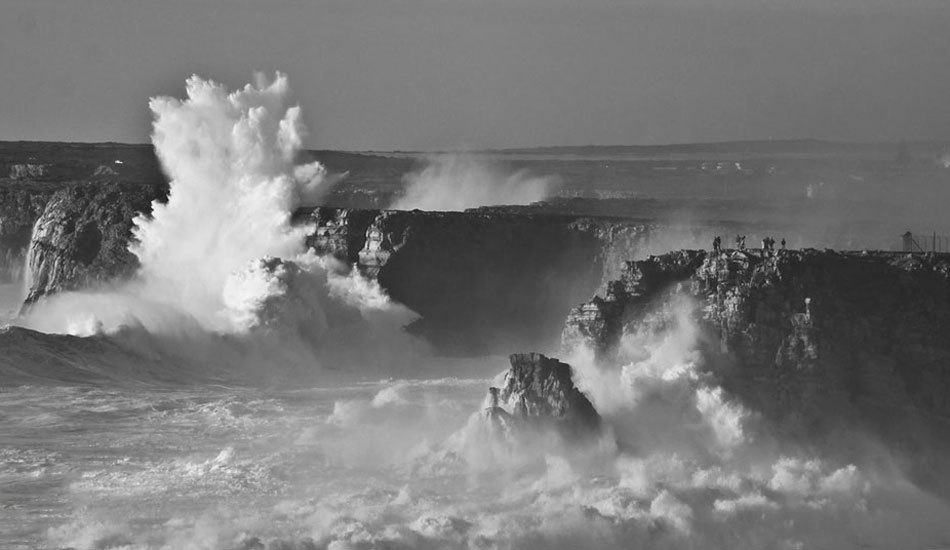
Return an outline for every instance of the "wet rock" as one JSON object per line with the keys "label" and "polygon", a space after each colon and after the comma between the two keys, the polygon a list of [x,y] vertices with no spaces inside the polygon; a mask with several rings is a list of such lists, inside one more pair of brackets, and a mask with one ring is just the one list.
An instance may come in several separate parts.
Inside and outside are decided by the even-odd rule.
{"label": "wet rock", "polygon": [[490,387],[489,412],[492,417],[506,426],[542,426],[553,427],[568,438],[580,438],[599,432],[600,416],[585,395],[577,389],[572,380],[572,370],[570,365],[537,353],[519,353],[510,356],[510,367],[500,387]]}
{"label": "wet rock", "polygon": [[131,275],[138,267],[137,259],[128,249],[131,239],[132,220],[138,213],[151,211],[151,201],[165,197],[165,187],[115,183],[74,185],[56,192],[50,199],[33,227],[27,259],[30,286],[25,304],[30,304],[42,297],[52,293],[91,286],[110,280]]}
{"label": "wet rock", "polygon": [[57,189],[44,186],[19,183],[0,185],[0,283],[11,283],[22,280],[26,262],[26,256],[34,223],[43,211],[47,201]]}
{"label": "wet rock", "polygon": [[657,256],[651,256],[642,261],[626,262],[618,279],[607,283],[602,294],[594,297],[591,301],[573,308],[567,316],[561,339],[563,348],[570,349],[578,345],[587,345],[600,356],[614,352],[622,334],[624,326],[633,319],[641,317],[647,309],[666,298],[675,285],[691,278],[701,266],[706,256],[705,251],[685,250]]}

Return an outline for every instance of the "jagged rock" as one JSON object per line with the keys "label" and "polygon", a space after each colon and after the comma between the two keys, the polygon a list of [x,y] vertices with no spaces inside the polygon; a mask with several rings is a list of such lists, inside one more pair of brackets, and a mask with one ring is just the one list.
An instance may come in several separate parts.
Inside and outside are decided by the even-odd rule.
{"label": "jagged rock", "polygon": [[409,218],[394,211],[385,211],[379,213],[367,229],[365,235],[365,244],[358,254],[360,270],[366,275],[372,278],[378,278],[380,272],[394,254],[406,244],[410,230]]}
{"label": "jagged rock", "polygon": [[25,303],[30,304],[50,293],[81,288],[132,274],[138,266],[137,258],[128,251],[131,236],[132,218],[140,212],[150,212],[152,200],[164,198],[166,190],[163,186],[150,186],[114,183],[74,185],[59,191],[52,196],[33,228],[27,260],[30,285]]}
{"label": "jagged rock", "polygon": [[366,232],[378,215],[378,211],[320,207],[298,218],[302,223],[314,223],[314,230],[308,241],[308,245],[319,254],[324,255],[328,254],[348,265],[356,264],[359,260],[358,252],[363,249],[366,238]]}
{"label": "jagged rock", "polygon": [[659,300],[665,299],[669,290],[677,283],[687,280],[701,266],[705,256],[705,251],[684,250],[658,256],[651,256],[644,261],[626,262],[618,280],[606,283],[602,296],[596,296],[589,302],[576,307],[569,312],[561,338],[563,348],[570,349],[578,345],[588,345],[599,355],[612,352],[619,341],[625,325],[632,319],[642,315],[644,311]]}
{"label": "jagged rock", "polygon": [[493,387],[489,389],[489,416],[507,427],[516,426],[552,426],[567,438],[579,438],[598,433],[600,425],[600,416],[585,395],[577,389],[572,380],[572,370],[570,365],[537,353],[520,353],[510,355],[511,367],[505,375],[500,388]]}

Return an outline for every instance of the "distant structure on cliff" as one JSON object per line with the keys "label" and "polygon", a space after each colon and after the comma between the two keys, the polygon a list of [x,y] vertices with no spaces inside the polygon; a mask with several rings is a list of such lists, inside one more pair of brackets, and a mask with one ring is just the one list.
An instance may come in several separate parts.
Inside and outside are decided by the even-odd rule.
{"label": "distant structure on cliff", "polygon": [[930,235],[915,234],[909,231],[902,235],[902,251],[914,253],[939,252],[945,253],[950,252],[950,238],[938,235],[934,233]]}

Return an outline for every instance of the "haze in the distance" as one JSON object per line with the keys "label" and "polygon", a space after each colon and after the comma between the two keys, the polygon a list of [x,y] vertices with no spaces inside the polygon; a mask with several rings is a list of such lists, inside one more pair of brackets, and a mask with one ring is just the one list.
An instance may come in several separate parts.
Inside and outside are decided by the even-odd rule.
{"label": "haze in the distance", "polygon": [[149,0],[6,0],[0,10],[0,140],[45,140],[146,142],[149,131],[148,97],[175,93],[194,72],[235,87],[247,81],[252,71],[286,71],[312,130],[307,147],[368,150],[600,144],[641,144],[804,137],[843,140],[950,139],[950,2],[943,0],[880,1],[876,0],[715,0],[567,1],[559,0],[359,0],[355,1]]}

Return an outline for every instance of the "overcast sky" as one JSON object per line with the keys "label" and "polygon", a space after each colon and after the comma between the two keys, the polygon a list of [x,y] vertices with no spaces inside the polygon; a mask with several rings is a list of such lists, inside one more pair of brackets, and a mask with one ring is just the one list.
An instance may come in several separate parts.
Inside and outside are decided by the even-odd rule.
{"label": "overcast sky", "polygon": [[149,132],[148,97],[163,94],[183,96],[185,78],[195,73],[235,86],[250,82],[253,71],[285,71],[311,130],[310,147],[367,150],[598,144],[635,144],[805,137],[846,140],[950,139],[950,0],[337,0],[0,0],[0,139],[145,142]]}

